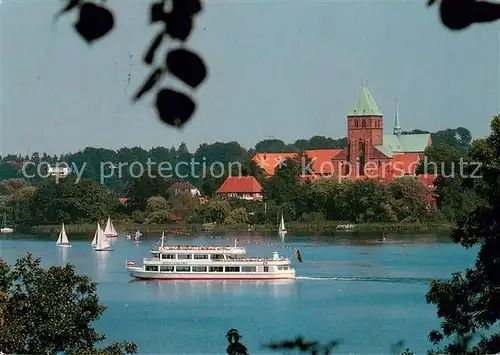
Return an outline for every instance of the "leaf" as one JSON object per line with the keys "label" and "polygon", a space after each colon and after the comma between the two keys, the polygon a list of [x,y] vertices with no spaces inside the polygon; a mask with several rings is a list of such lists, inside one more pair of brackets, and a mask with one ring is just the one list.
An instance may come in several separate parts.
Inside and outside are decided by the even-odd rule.
{"label": "leaf", "polygon": [[474,21],[473,16],[475,10],[474,6],[475,4],[475,0],[442,0],[440,6],[440,14],[442,23],[447,27],[452,30],[462,30],[466,28],[471,25]]}
{"label": "leaf", "polygon": [[135,102],[140,99],[143,95],[150,91],[158,82],[161,78],[164,71],[160,68],[158,68],[152,72],[146,81],[143,85],[134,96],[133,101]]}
{"label": "leaf", "polygon": [[82,0],[68,0],[68,1],[67,5],[54,15],[54,21],[57,21],[59,17],[80,5],[81,1]]}
{"label": "leaf", "polygon": [[178,127],[180,127],[186,123],[190,119],[196,108],[196,105],[192,99],[185,94],[169,89],[163,89],[158,92],[156,102],[156,106],[160,119],[167,124]]}
{"label": "leaf", "polygon": [[156,36],[150,45],[148,50],[143,60],[147,65],[151,65],[152,64],[154,60],[154,56],[157,50],[162,42],[164,34],[163,30]]}
{"label": "leaf", "polygon": [[179,16],[172,12],[166,15],[166,32],[169,36],[173,38],[181,41],[185,41],[189,36],[192,30],[192,19],[189,17],[185,17]]}
{"label": "leaf", "polygon": [[207,69],[202,59],[196,54],[190,51],[181,48],[170,51],[167,55],[166,62],[166,66],[168,71],[175,76],[191,87],[196,88],[203,82],[207,75]]}
{"label": "leaf", "polygon": [[77,32],[89,43],[103,37],[113,29],[114,25],[114,17],[111,11],[103,6],[87,2],[81,6],[78,20],[74,26]]}
{"label": "leaf", "polygon": [[157,22],[162,22],[166,21],[166,14],[164,10],[165,4],[165,0],[151,4],[150,15],[150,23],[153,24]]}
{"label": "leaf", "polygon": [[177,16],[188,16],[190,17],[199,13],[202,9],[202,5],[200,0],[172,0],[173,7],[173,11],[171,12],[175,12]]}

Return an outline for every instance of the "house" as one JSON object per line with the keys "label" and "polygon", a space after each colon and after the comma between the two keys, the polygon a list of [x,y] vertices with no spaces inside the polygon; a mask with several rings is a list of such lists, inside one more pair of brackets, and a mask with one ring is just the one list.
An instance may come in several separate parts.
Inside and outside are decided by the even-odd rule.
{"label": "house", "polygon": [[263,197],[262,193],[263,189],[260,183],[252,176],[229,176],[224,182],[216,192],[216,195],[223,198],[237,198],[247,200],[254,200],[261,201]]}
{"label": "house", "polygon": [[71,168],[70,168],[66,165],[62,165],[64,166],[49,166],[47,172],[50,176],[65,177],[69,176],[71,173]]}
{"label": "house", "polygon": [[120,197],[119,200],[120,203],[124,205],[126,205],[126,204],[128,200],[128,198],[124,197]]}
{"label": "house", "polygon": [[180,180],[172,184],[167,190],[167,194],[176,194],[184,192],[190,192],[192,196],[201,196],[200,192],[194,185],[189,182],[184,180]]}
{"label": "house", "polygon": [[[362,86],[358,97],[353,107],[347,115],[347,146],[342,149],[308,150],[304,152],[310,158],[311,162],[307,164],[302,164],[302,179],[312,179],[335,176],[339,178],[357,179],[362,178],[376,178],[390,181],[395,178],[406,175],[414,175],[419,162],[423,157],[425,151],[432,143],[430,134],[403,134],[400,122],[398,106],[396,106],[393,132],[389,135],[383,132],[384,118],[382,113],[367,87]],[[297,157],[295,153],[278,153],[272,154],[260,153],[253,156],[253,161],[264,170],[268,176],[272,176],[277,168],[285,159]]]}

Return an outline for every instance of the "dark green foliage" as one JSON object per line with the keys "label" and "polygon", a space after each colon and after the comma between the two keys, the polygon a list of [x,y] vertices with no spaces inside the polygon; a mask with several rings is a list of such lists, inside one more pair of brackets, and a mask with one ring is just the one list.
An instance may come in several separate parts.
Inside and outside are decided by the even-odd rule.
{"label": "dark green foliage", "polygon": [[[460,215],[457,219],[457,229],[453,231],[451,236],[454,242],[468,248],[478,244],[480,248],[474,267],[455,273],[450,281],[434,281],[431,286],[426,296],[428,302],[437,306],[438,317],[442,318],[441,330],[433,330],[429,335],[430,340],[435,344],[439,344],[445,339],[448,344],[442,349],[438,349],[438,353],[453,354],[490,354],[500,352],[500,335],[493,326],[500,320],[500,275],[498,271],[500,267],[500,159],[500,116],[496,116],[491,123],[491,134],[488,138],[475,142],[471,151],[472,158],[482,163],[481,172],[482,180],[478,183],[473,183],[472,187],[478,195],[484,198],[484,202],[470,208],[469,213]],[[488,330],[491,334],[481,336],[479,342],[473,342],[472,335]]]}
{"label": "dark green foliage", "polygon": [[0,333],[0,349],[6,353],[29,354],[55,354],[61,351],[71,355],[90,354],[131,354],[137,352],[137,345],[127,342],[111,344],[102,349],[95,348],[97,344],[105,340],[105,336],[96,332],[92,325],[103,313],[107,307],[99,304],[96,292],[96,285],[89,277],[77,275],[74,266],[68,264],[63,267],[52,267],[44,270],[40,265],[40,261],[30,254],[18,260],[12,269],[4,263],[0,263]]}

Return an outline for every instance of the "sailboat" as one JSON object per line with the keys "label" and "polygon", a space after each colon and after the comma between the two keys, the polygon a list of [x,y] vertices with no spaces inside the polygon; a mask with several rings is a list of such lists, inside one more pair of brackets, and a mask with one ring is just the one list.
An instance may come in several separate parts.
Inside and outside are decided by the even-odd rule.
{"label": "sailboat", "polygon": [[67,248],[72,247],[72,246],[69,241],[66,233],[64,223],[62,223],[61,231],[60,232],[58,238],[56,242],[56,246],[59,247]]}
{"label": "sailboat", "polygon": [[134,241],[134,243],[141,243],[143,242],[139,240],[141,236],[141,234],[138,229],[135,234]]}
{"label": "sailboat", "polygon": [[286,226],[285,228],[283,213],[282,213],[281,217],[281,221],[278,230],[279,235],[282,236],[283,236],[287,234]]}
{"label": "sailboat", "polygon": [[104,230],[104,234],[105,234],[107,238],[117,238],[118,234],[109,216],[107,222],[105,229]]}
{"label": "sailboat", "polygon": [[92,240],[91,244],[94,248],[96,247],[98,243],[97,244],[98,240],[98,231],[102,229],[101,228],[99,222],[97,224],[97,228],[94,234],[93,240]]}
{"label": "sailboat", "polygon": [[0,229],[0,233],[5,234],[12,233],[13,231],[13,229],[7,227],[6,219],[6,215],[4,212],[3,219],[2,228]]}
{"label": "sailboat", "polygon": [[113,250],[104,232],[100,227],[98,224],[97,233],[96,231],[97,237],[97,241],[96,239],[97,244],[95,248],[95,251],[111,251]]}

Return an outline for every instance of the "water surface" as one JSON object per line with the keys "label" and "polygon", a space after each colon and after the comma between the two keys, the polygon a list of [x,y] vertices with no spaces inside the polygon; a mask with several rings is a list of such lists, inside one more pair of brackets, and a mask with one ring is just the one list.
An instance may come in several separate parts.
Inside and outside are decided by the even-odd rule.
{"label": "water surface", "polygon": [[[423,353],[431,347],[427,340],[428,330],[439,325],[434,307],[426,304],[424,297],[432,278],[448,278],[451,272],[470,266],[475,258],[475,250],[466,250],[454,244],[440,242],[430,236],[420,238],[392,237],[384,243],[372,240],[349,244],[347,235],[335,238],[320,238],[287,236],[285,242],[273,237],[256,236],[239,238],[239,244],[247,246],[247,255],[271,256],[273,251],[292,258],[294,249],[300,249],[304,262],[292,261],[298,277],[296,281],[133,281],[125,271],[125,260],[140,261],[158,240],[159,236],[147,236],[143,243],[135,244],[123,238],[113,241],[114,252],[95,252],[90,245],[91,235],[75,240],[69,235],[74,247],[68,249],[57,248],[53,239],[11,235],[0,237],[0,257],[11,263],[28,252],[40,257],[44,266],[73,263],[80,273],[87,274],[97,282],[100,301],[109,308],[95,326],[112,340],[131,340],[138,344],[140,354],[223,354],[227,345],[224,335],[231,328],[237,328],[244,336],[243,342],[249,349],[251,354],[270,354],[270,350],[260,347],[265,342],[299,336],[325,341],[342,338],[344,343],[336,350],[340,353],[373,354],[390,353],[390,345],[402,339],[417,353]],[[204,236],[188,238],[168,238],[169,244],[233,244],[232,240]]]}

